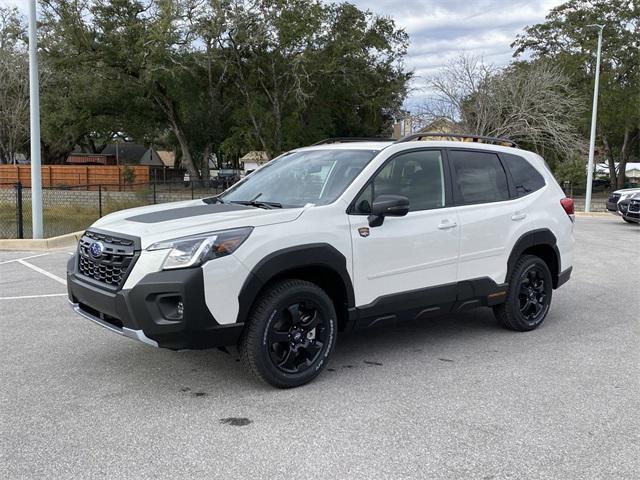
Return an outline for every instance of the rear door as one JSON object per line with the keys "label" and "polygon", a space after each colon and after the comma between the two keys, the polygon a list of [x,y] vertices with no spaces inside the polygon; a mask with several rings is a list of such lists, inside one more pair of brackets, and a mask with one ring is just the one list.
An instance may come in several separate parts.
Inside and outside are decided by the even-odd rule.
{"label": "rear door", "polygon": [[518,224],[526,219],[527,213],[523,208],[524,202],[511,198],[506,172],[497,154],[493,152],[467,149],[449,149],[448,153],[453,179],[453,191],[458,211],[460,230],[460,250],[458,274],[458,281],[488,277],[501,284],[505,281],[510,246],[518,229]]}

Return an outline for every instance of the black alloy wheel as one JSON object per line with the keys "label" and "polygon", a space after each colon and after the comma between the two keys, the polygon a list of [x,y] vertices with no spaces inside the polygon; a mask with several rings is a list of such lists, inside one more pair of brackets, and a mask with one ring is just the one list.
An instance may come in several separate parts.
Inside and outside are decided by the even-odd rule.
{"label": "black alloy wheel", "polygon": [[549,312],[553,291],[552,278],[550,269],[543,259],[533,255],[523,255],[516,263],[509,275],[509,289],[505,302],[492,307],[497,318],[505,327],[519,331],[530,331],[541,325]]}
{"label": "black alloy wheel", "polygon": [[545,315],[549,305],[547,301],[547,286],[545,283],[544,273],[539,264],[533,264],[526,270],[522,274],[520,278],[520,285],[518,297],[520,314],[528,323],[536,323],[539,318]]}
{"label": "black alloy wheel", "polygon": [[259,296],[252,308],[239,345],[242,360],[246,367],[259,379],[280,388],[289,388],[302,385],[314,379],[325,367],[335,345],[337,329],[337,317],[332,299],[317,285],[308,281],[296,279],[284,279],[276,282]]}
{"label": "black alloy wheel", "polygon": [[282,371],[288,373],[300,373],[313,366],[321,352],[326,341],[328,327],[327,320],[322,312],[312,300],[303,300],[276,311],[276,317],[271,323],[267,335],[267,346],[271,360]]}

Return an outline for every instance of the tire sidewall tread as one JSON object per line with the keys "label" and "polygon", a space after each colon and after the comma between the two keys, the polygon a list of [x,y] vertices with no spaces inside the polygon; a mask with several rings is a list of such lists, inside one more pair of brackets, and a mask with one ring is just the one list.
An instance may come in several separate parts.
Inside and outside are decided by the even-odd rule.
{"label": "tire sidewall tread", "polygon": [[[280,388],[291,388],[305,384],[314,379],[326,366],[335,345],[337,329],[337,319],[335,309],[331,298],[317,285],[308,281],[296,279],[285,279],[276,282],[261,294],[252,308],[239,345],[241,359],[243,364],[256,377],[262,381]],[[327,346],[313,367],[301,373],[291,374],[280,371],[272,364],[265,344],[268,332],[278,310],[279,305],[286,302],[287,297],[296,296],[311,297],[328,316],[329,337],[326,341]]]}

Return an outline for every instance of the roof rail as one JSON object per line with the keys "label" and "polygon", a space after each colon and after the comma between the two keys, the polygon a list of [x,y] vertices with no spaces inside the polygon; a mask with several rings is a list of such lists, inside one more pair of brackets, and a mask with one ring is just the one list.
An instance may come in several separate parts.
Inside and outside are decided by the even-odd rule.
{"label": "roof rail", "polygon": [[426,132],[422,133],[417,133],[408,135],[399,139],[394,143],[401,143],[419,140],[426,137],[437,140],[454,140],[464,142],[483,143],[510,147],[519,148],[517,143],[507,138],[491,137],[469,134],[444,133],[434,132]]}
{"label": "roof rail", "polygon": [[373,137],[330,137],[332,138],[327,138],[313,144],[311,145],[314,146],[338,143],[345,143],[368,142],[392,142],[395,140],[391,138]]}

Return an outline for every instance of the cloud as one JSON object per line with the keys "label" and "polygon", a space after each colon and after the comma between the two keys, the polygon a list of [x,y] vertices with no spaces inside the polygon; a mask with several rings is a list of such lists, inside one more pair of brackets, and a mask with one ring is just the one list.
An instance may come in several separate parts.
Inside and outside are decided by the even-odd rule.
{"label": "cloud", "polygon": [[510,45],[518,34],[527,26],[543,21],[550,9],[564,2],[564,0],[481,0],[478,1],[458,0],[446,1],[442,0],[350,0],[360,8],[393,18],[398,26],[406,30],[410,38],[410,43],[406,60],[406,67],[414,71],[413,92],[406,102],[408,107],[422,103],[425,95],[424,90],[425,79],[432,75],[462,52],[466,52],[481,56],[489,63],[499,66],[505,65],[511,60],[513,52]]}
{"label": "cloud", "polygon": [[28,5],[27,0],[0,0],[0,7],[17,7],[25,11],[28,9]]}

